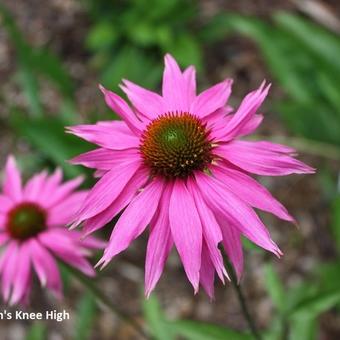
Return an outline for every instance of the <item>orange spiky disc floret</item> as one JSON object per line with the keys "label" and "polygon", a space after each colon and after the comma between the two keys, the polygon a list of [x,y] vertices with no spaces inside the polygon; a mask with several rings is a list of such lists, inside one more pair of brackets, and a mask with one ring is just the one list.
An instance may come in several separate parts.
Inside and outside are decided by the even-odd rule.
{"label": "orange spiky disc floret", "polygon": [[199,118],[187,112],[183,113],[171,112],[158,117],[148,125],[142,136],[140,149],[145,163],[151,170],[152,175],[160,175],[166,178],[174,178],[178,177],[185,178],[189,176],[194,170],[203,170],[211,162],[212,158],[211,150],[212,148],[209,138],[209,132]]}

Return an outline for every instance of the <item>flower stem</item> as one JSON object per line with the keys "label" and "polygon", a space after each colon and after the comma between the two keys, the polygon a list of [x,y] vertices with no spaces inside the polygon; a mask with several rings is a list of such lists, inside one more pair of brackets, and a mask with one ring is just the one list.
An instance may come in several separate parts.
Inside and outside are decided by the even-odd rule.
{"label": "flower stem", "polygon": [[75,269],[71,267],[63,262],[59,262],[62,267],[68,272],[78,279],[78,281],[82,283],[95,298],[98,301],[107,307],[115,314],[121,319],[130,325],[142,338],[147,339],[152,339],[145,331],[139,323],[134,320],[119,307],[111,302],[109,298],[107,298],[103,292],[95,285],[93,281],[89,279],[84,275]]}
{"label": "flower stem", "polygon": [[258,331],[256,324],[250,313],[242,290],[240,285],[237,280],[237,277],[233,268],[231,264],[227,261],[226,260],[226,265],[230,276],[231,282],[234,288],[242,310],[243,315],[247,322],[253,336],[256,340],[262,340],[262,337]]}

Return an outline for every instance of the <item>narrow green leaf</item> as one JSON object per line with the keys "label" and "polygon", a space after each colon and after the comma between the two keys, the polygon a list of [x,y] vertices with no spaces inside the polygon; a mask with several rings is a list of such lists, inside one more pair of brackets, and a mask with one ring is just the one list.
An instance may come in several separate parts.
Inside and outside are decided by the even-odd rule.
{"label": "narrow green leaf", "polygon": [[273,264],[267,264],[264,269],[265,279],[265,284],[267,289],[274,304],[278,310],[283,314],[286,307],[285,302],[285,296],[286,294],[283,286],[279,278],[272,265]]}
{"label": "narrow green leaf", "polygon": [[171,329],[168,324],[162,311],[159,303],[154,294],[150,298],[144,301],[144,314],[152,333],[156,339],[161,340],[169,340],[173,339],[173,334],[171,333]]}
{"label": "narrow green leaf", "polygon": [[279,25],[281,27],[292,33],[302,43],[317,55],[323,58],[328,64],[333,66],[339,73],[340,69],[340,59],[336,56],[340,56],[340,42],[338,37],[325,29],[299,16],[286,13],[280,13],[275,16],[276,21]]}
{"label": "narrow green leaf", "polygon": [[315,295],[302,300],[291,310],[289,315],[291,318],[300,315],[307,315],[312,318],[317,316],[333,307],[340,302],[340,290],[338,287],[337,289],[333,289],[329,291],[323,292],[317,292]]}
{"label": "narrow green leaf", "polygon": [[294,317],[291,321],[288,334],[289,334],[289,340],[297,340],[295,339],[304,340],[315,340],[317,335],[317,323],[315,318],[310,316],[309,314],[305,315],[306,314],[301,314],[301,315]]}
{"label": "narrow green leaf", "polygon": [[73,339],[76,340],[83,340],[90,339],[94,322],[97,314],[96,302],[94,298],[91,293],[86,293],[82,298],[79,303],[77,309],[77,318],[75,326],[74,336]]}

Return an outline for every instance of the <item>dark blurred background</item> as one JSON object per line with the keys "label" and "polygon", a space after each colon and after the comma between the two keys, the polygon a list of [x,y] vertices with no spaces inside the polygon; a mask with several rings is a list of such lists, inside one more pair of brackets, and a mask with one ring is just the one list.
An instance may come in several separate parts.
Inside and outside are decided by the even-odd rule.
{"label": "dark blurred background", "polygon": [[[316,176],[292,176],[284,178],[266,178],[260,179],[298,220],[299,229],[264,214],[263,218],[285,255],[281,261],[245,241],[245,271],[242,283],[251,310],[266,339],[340,339],[340,204],[339,187],[340,141],[340,2],[335,0],[241,0],[237,1],[219,0],[186,1],[172,0],[134,0],[118,1],[96,0],[2,0],[0,6],[0,161],[2,169],[7,154],[12,153],[17,156],[26,176],[43,167],[52,169],[58,164],[62,165],[68,178],[80,173],[91,174],[80,167],[69,166],[65,160],[92,147],[64,133],[64,126],[117,118],[105,106],[97,85],[102,82],[106,87],[119,92],[118,84],[123,77],[153,89],[159,89],[165,52],[171,52],[183,67],[193,63],[197,67],[199,89],[204,88],[227,77],[235,78],[231,103],[235,108],[246,93],[255,88],[265,79],[273,83],[270,95],[263,109],[266,119],[254,138],[283,142],[298,149],[302,159],[318,170]],[[187,339],[249,339],[245,333],[247,327],[231,285],[216,283],[216,298],[212,303],[202,291],[195,297],[176,255],[172,254],[152,300],[145,303],[142,298],[146,234],[98,275],[97,284],[104,293],[137,321],[150,327],[158,339],[170,339],[180,334]],[[71,320],[60,323],[1,321],[0,339],[113,339],[139,339],[132,329],[109,311],[96,305],[93,298],[77,280],[64,273],[65,299],[59,302],[36,287],[29,310],[66,309],[72,313]],[[111,223],[101,235],[107,238],[113,228]],[[175,320],[193,320],[190,324],[176,324]],[[178,326],[178,333],[171,333]]]}

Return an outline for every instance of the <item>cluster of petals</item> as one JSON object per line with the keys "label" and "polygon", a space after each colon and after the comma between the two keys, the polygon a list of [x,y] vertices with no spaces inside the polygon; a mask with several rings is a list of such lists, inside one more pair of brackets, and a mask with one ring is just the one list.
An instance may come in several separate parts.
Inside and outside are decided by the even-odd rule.
{"label": "cluster of petals", "polygon": [[[88,235],[109,223],[117,214],[122,213],[112,232],[109,242],[99,263],[105,267],[114,256],[125,250],[148,226],[149,234],[146,254],[145,283],[145,292],[148,296],[159,280],[170,251],[175,247],[183,264],[187,277],[197,293],[200,283],[209,296],[213,296],[215,273],[223,281],[228,276],[219,246],[223,247],[239,279],[243,270],[243,255],[241,237],[245,237],[257,245],[279,256],[283,254],[275,243],[254,208],[271,213],[283,220],[295,222],[284,207],[265,188],[250,175],[279,176],[293,174],[313,173],[315,170],[293,157],[297,154],[292,148],[266,141],[247,141],[239,138],[253,133],[263,120],[263,115],[257,112],[266,97],[270,86],[264,83],[257,89],[247,94],[235,111],[228,104],[233,80],[227,79],[198,94],[196,88],[195,69],[192,65],[182,72],[172,56],[166,54],[161,95],[124,79],[121,88],[129,99],[130,105],[117,94],[101,87],[106,103],[122,120],[105,121],[90,125],[80,125],[67,128],[69,132],[97,145],[97,149],[78,156],[71,161],[75,164],[79,164],[96,170],[95,174],[99,179],[89,193],[77,214],[73,226],[83,223],[83,233]],[[150,123],[163,115],[171,112],[191,114],[198,118],[209,132],[214,158],[204,171],[196,170],[186,178],[165,179],[160,176],[151,176],[150,169],[146,166],[140,151],[141,138]]]}
{"label": "cluster of petals", "polygon": [[[9,156],[6,164],[2,190],[0,194],[0,271],[1,293],[4,301],[11,304],[28,303],[32,282],[32,276],[35,272],[42,286],[52,291],[56,297],[62,297],[62,282],[57,261],[59,259],[89,276],[95,276],[95,271],[86,258],[93,250],[104,248],[105,243],[93,237],[88,238],[82,242],[80,232],[67,230],[67,226],[73,219],[82,202],[87,195],[87,191],[77,190],[82,181],[81,177],[62,183],[62,171],[58,168],[51,176],[45,171],[36,174],[23,185],[20,173],[13,157]],[[32,205],[42,211],[46,217],[45,223],[42,230],[38,232],[33,236],[22,239],[13,236],[8,227],[11,216],[14,210],[26,205]]]}

